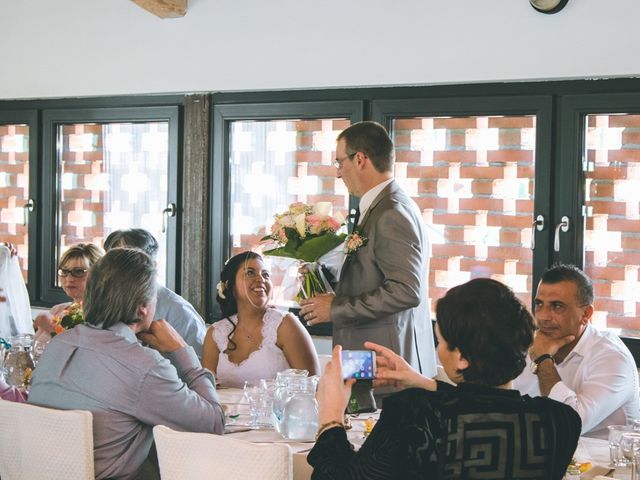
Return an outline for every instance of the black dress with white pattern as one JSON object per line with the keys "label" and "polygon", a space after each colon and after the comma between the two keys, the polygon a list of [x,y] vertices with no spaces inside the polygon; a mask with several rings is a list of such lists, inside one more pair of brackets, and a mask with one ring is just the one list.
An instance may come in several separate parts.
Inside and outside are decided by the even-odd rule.
{"label": "black dress with white pattern", "polygon": [[420,389],[408,389],[385,399],[380,419],[359,451],[355,453],[343,428],[332,428],[322,433],[308,457],[309,464],[314,467],[312,480],[370,479],[519,479],[552,480],[562,478],[575,450],[581,429],[580,417],[572,408],[548,398],[521,396],[518,391],[493,388],[466,383],[455,387],[439,382],[436,393]]}

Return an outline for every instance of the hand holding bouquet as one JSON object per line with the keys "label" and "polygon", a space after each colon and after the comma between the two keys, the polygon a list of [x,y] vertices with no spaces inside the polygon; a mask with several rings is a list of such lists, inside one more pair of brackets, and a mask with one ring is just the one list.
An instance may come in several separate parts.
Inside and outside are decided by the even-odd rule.
{"label": "hand holding bouquet", "polygon": [[[320,202],[314,205],[309,205],[299,202],[290,205],[288,210],[274,216],[275,221],[271,228],[271,234],[264,237],[262,241],[275,241],[282,246],[262,252],[266,255],[286,257],[296,259],[301,262],[316,263],[320,257],[343,243],[346,235],[338,232],[345,222],[344,217],[339,214],[331,215],[332,204],[328,202]],[[302,274],[302,284],[297,297],[298,302],[301,298],[309,298],[319,293],[327,293],[331,288],[323,277],[320,268],[316,265],[305,265]]]}

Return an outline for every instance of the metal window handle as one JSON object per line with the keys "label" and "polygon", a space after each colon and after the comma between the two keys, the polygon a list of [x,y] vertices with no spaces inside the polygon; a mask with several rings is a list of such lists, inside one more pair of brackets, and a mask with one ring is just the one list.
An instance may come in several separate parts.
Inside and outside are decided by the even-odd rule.
{"label": "metal window handle", "polygon": [[28,199],[28,202],[24,205],[23,206],[23,225],[27,227],[28,221],[29,212],[33,212],[35,209],[35,203],[33,199]]}
{"label": "metal window handle", "polygon": [[564,232],[568,232],[570,225],[570,221],[568,216],[563,216],[560,223],[556,225],[555,229],[554,242],[554,251],[559,253],[560,249],[560,231]]}
{"label": "metal window handle", "polygon": [[166,218],[169,217],[175,217],[177,210],[176,205],[173,203],[169,203],[166,208],[162,211],[162,233],[166,233]]}
{"label": "metal window handle", "polygon": [[536,231],[543,231],[545,227],[545,224],[543,215],[539,214],[536,218],[534,222],[532,223],[531,246],[531,250],[535,250],[535,237]]}

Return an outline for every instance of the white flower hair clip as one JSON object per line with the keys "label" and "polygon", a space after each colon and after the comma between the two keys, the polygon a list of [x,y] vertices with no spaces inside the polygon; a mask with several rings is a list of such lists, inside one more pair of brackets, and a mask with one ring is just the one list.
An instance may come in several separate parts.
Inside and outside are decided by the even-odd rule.
{"label": "white flower hair clip", "polygon": [[224,292],[228,285],[227,286],[227,281],[221,282],[223,281],[219,281],[216,286],[219,298],[226,299]]}

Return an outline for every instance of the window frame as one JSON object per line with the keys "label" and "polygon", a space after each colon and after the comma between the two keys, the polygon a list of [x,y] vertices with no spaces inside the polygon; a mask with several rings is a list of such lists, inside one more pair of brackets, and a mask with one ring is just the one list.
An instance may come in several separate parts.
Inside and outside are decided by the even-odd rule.
{"label": "window frame", "polygon": [[[530,95],[526,96],[488,96],[484,97],[470,96],[463,99],[456,97],[420,98],[393,100],[372,100],[372,120],[379,122],[391,133],[393,120],[399,118],[453,116],[532,115],[536,116],[536,131],[534,193],[534,209],[533,218],[542,215],[546,221],[550,216],[551,207],[550,182],[552,171],[552,148],[551,121],[553,113],[553,98],[548,95]],[[546,225],[542,231],[535,231],[535,251],[532,255],[532,302],[538,281],[549,262],[550,247],[549,229]]]}
{"label": "window frame", "polygon": [[[319,102],[276,102],[270,103],[214,104],[212,111],[212,146],[210,176],[210,233],[209,244],[210,248],[207,289],[207,322],[217,321],[220,317],[219,307],[215,303],[216,292],[215,288],[225,260],[229,257],[232,245],[229,225],[230,215],[230,201],[229,132],[231,123],[235,121],[252,120],[262,121],[296,119],[348,118],[352,123],[362,120],[364,116],[364,102],[360,100],[338,100]],[[325,335],[330,334],[331,324],[312,329],[311,332]],[[355,207],[355,199],[350,197],[349,208]]]}
{"label": "window frame", "polygon": [[173,290],[176,286],[178,274],[178,265],[175,254],[178,250],[178,233],[181,221],[182,202],[179,196],[179,167],[178,162],[179,154],[180,114],[177,106],[151,106],[144,109],[133,107],[119,107],[76,109],[45,109],[42,114],[43,136],[43,176],[42,197],[44,201],[42,229],[43,244],[41,249],[44,260],[41,265],[39,301],[54,304],[68,301],[61,288],[55,285],[57,267],[56,262],[56,250],[57,240],[56,218],[59,197],[58,184],[59,165],[58,160],[58,128],[62,125],[82,123],[142,123],[151,121],[168,122],[169,157],[168,162],[168,202],[176,204],[177,210],[174,220],[167,221],[167,287]]}
{"label": "window frame", "polygon": [[36,298],[38,294],[38,278],[40,278],[40,267],[41,263],[37,248],[41,227],[39,184],[41,180],[38,173],[40,167],[39,144],[39,129],[40,124],[38,111],[34,109],[16,110],[0,110],[0,124],[4,125],[15,124],[26,124],[29,128],[29,199],[34,200],[35,208],[28,215],[28,251],[29,249],[27,280],[26,284],[30,299]]}

